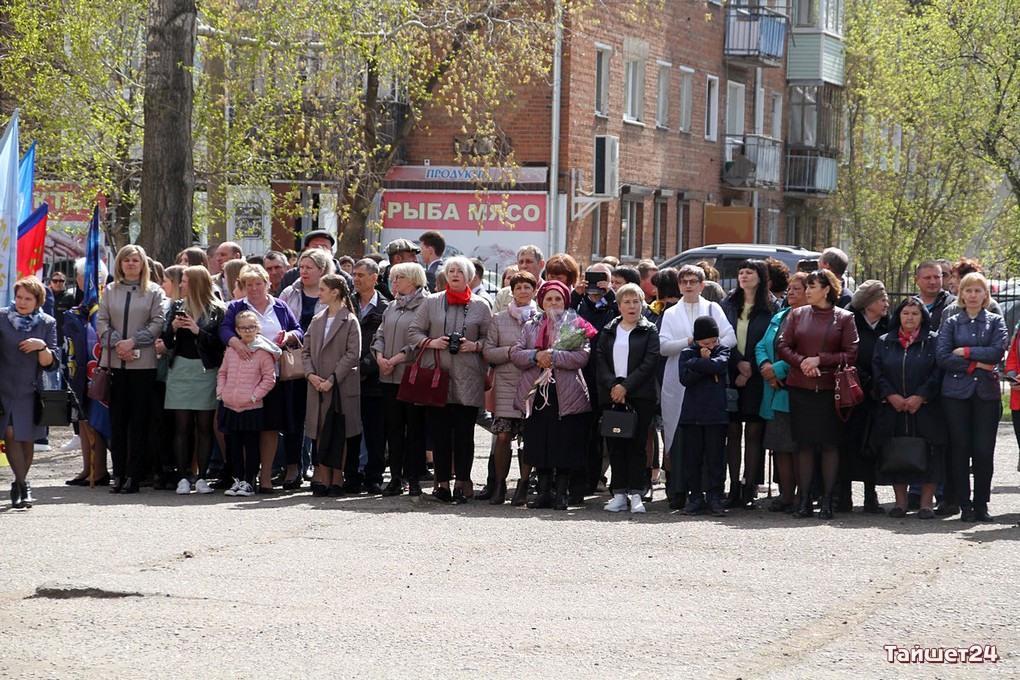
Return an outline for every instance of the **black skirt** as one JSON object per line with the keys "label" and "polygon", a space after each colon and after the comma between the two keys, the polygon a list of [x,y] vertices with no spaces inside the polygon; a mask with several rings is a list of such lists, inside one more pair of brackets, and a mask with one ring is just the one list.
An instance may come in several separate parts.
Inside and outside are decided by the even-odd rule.
{"label": "black skirt", "polygon": [[792,436],[799,446],[824,445],[839,445],[842,441],[844,424],[837,415],[835,409],[834,390],[818,390],[788,387],[789,395]]}
{"label": "black skirt", "polygon": [[524,448],[522,457],[525,463],[537,468],[567,468],[579,470],[584,468],[587,414],[577,414],[560,417],[558,413],[558,401],[554,382],[549,387],[549,400],[545,403],[540,394],[536,394],[534,406],[531,416],[524,421]]}
{"label": "black skirt", "polygon": [[263,415],[264,408],[258,408],[241,411],[235,411],[224,406],[221,401],[218,406],[218,424],[220,432],[227,434],[238,432],[260,432],[265,430]]}

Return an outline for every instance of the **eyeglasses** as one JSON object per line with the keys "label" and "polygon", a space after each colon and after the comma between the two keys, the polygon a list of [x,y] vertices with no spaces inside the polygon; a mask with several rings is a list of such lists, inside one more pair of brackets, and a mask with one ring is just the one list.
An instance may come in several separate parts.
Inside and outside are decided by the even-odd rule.
{"label": "eyeglasses", "polygon": [[236,326],[236,330],[240,332],[256,332],[261,329],[257,326]]}
{"label": "eyeglasses", "polygon": [[66,283],[66,279],[64,278],[52,278],[50,279],[51,283]]}

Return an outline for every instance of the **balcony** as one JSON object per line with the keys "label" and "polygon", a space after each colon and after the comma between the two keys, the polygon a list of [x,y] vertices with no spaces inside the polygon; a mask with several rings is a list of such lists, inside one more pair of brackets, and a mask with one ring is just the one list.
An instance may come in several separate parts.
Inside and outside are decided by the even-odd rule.
{"label": "balcony", "polygon": [[728,11],[724,54],[728,59],[756,66],[781,66],[784,57],[787,31],[787,20],[785,16],[765,7],[731,7]]}
{"label": "balcony", "polygon": [[780,183],[780,175],[783,156],[783,141],[757,135],[744,135],[742,136],[727,136],[726,141],[726,161],[723,172],[723,181],[729,186],[744,188],[778,187]]}
{"label": "balcony", "polygon": [[787,153],[786,160],[785,191],[789,193],[815,195],[826,195],[835,191],[837,186],[837,161],[835,157],[824,156],[814,152],[799,150],[792,150]]}

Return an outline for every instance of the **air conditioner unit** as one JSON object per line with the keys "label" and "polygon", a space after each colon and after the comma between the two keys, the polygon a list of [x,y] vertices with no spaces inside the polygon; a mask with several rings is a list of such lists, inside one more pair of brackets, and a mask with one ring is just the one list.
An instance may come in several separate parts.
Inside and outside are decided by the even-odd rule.
{"label": "air conditioner unit", "polygon": [[619,167],[619,136],[596,135],[594,142],[594,195],[618,197],[620,192]]}

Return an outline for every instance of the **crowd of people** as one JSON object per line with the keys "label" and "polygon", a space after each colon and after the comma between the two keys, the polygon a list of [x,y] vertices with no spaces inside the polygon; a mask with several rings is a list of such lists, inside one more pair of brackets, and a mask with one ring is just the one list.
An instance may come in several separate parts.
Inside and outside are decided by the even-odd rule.
{"label": "crowd of people", "polygon": [[[246,258],[236,243],[189,248],[165,269],[134,244],[119,249],[99,301],[94,333],[83,335],[89,302],[64,292],[65,273],[53,272],[49,291],[35,276],[18,280],[13,303],[0,316],[2,428],[12,471],[11,506],[25,509],[35,502],[28,476],[36,442],[47,436],[36,415],[37,392],[44,372],[70,367],[83,465],[69,486],[108,486],[111,494],[134,494],[147,485],[176,492],[241,496],[310,490],[312,496],[423,494],[423,481],[439,503],[506,502],[514,445],[518,442],[518,479],[511,505],[564,510],[608,490],[607,512],[645,513],[653,485],[664,476],[669,508],[691,516],[755,507],[770,451],[780,494],[765,506],[772,512],[826,519],[853,509],[852,482],[863,482],[862,511],[883,514],[876,486],[891,485],[896,495],[890,518],[915,510],[919,519],[960,514],[962,521],[991,521],[989,505],[1002,379],[1013,387],[1010,403],[1020,440],[1020,356],[978,263],[923,261],[915,269],[916,295],[904,296],[892,312],[884,283],[871,279],[848,291],[846,254],[834,247],[796,273],[774,258],[741,262],[733,291],[723,291],[709,262],[659,270],[651,260],[631,267],[608,258],[582,269],[569,253],[546,257],[537,246],[522,246],[494,295],[484,288],[484,262],[461,256],[444,257],[443,234],[427,231],[417,243],[397,238],[380,255],[334,259],[335,238],[322,231],[309,233],[292,259],[278,251]],[[476,425],[491,432],[486,485],[476,491],[472,479]],[[108,375],[110,390],[100,397],[87,378]],[[857,403],[846,409],[847,383],[860,387]],[[80,290],[85,262],[76,268]]]}

